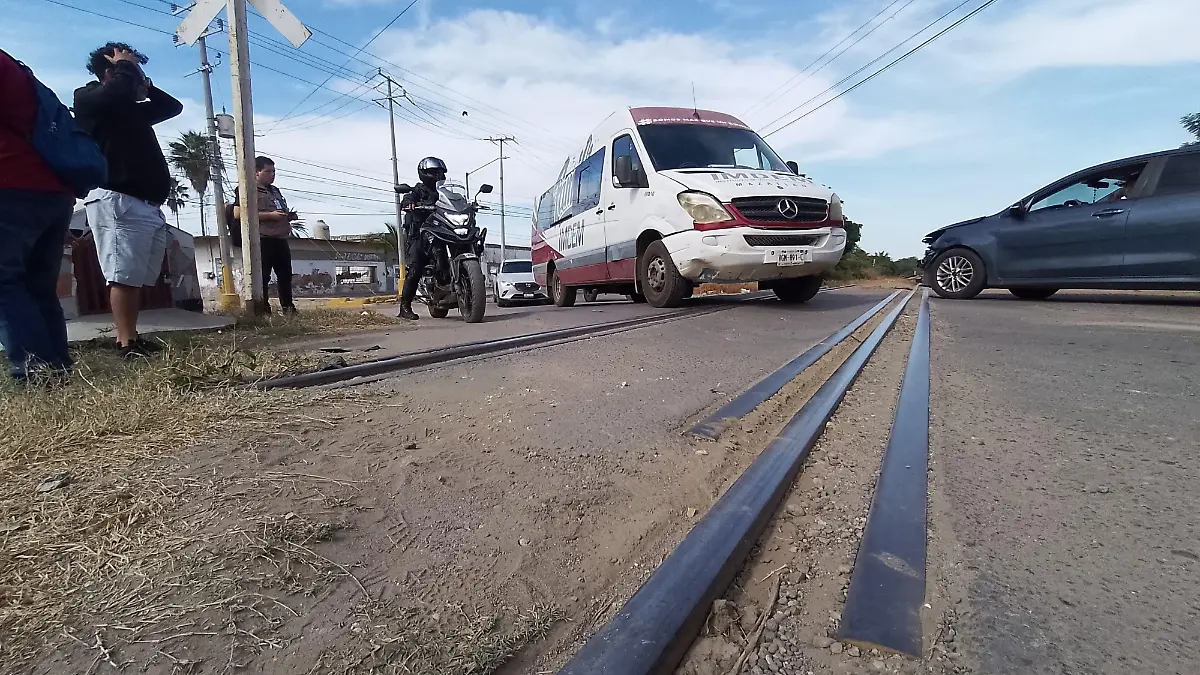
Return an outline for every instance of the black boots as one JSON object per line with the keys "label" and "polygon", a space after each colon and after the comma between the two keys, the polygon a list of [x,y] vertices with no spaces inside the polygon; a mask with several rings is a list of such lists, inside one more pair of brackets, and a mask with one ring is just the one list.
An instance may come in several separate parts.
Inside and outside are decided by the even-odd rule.
{"label": "black boots", "polygon": [[411,273],[411,270],[406,276],[402,290],[398,317],[407,320],[414,321],[420,319],[412,308],[412,302],[415,297],[418,286],[420,282],[420,277]]}

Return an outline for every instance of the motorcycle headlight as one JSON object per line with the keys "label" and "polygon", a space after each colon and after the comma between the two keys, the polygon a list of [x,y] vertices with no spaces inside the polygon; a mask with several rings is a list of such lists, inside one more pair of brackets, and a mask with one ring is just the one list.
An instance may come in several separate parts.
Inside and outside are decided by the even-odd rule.
{"label": "motorcycle headlight", "polygon": [[680,193],[677,197],[679,204],[697,224],[706,224],[730,221],[734,219],[725,207],[713,196],[706,193],[694,191],[686,191]]}
{"label": "motorcycle headlight", "polygon": [[468,229],[464,227],[460,228],[455,228],[454,231],[455,235],[464,236],[468,233]]}
{"label": "motorcycle headlight", "polygon": [[445,217],[455,228],[467,228],[470,221],[470,214],[446,214]]}
{"label": "motorcycle headlight", "polygon": [[843,207],[842,202],[838,196],[835,194],[830,197],[828,216],[828,220],[833,221],[841,221],[844,219],[843,214]]}

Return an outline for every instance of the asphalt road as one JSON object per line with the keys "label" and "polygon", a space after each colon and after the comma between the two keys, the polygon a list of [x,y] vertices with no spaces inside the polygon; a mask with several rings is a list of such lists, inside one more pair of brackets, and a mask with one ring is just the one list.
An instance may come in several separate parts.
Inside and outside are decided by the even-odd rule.
{"label": "asphalt road", "polygon": [[934,536],[931,574],[962,588],[955,632],[971,671],[983,674],[1089,675],[1139,673],[1190,675],[1200,671],[1200,435],[1200,303],[1193,298],[1072,293],[1044,302],[1018,302],[1005,293],[989,293],[971,302],[933,301],[931,457],[935,474],[930,516]]}

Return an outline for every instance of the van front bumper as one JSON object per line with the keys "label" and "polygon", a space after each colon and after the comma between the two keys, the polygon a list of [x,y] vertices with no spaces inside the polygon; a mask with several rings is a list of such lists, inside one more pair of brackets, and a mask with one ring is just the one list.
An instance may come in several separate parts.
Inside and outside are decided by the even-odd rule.
{"label": "van front bumper", "polygon": [[[680,274],[694,283],[722,283],[764,281],[818,275],[832,270],[841,259],[845,247],[846,237],[844,229],[830,227],[788,230],[775,228],[736,227],[727,229],[703,231],[690,230],[671,235],[663,240]],[[780,253],[799,250],[804,251],[804,262],[779,265]]]}

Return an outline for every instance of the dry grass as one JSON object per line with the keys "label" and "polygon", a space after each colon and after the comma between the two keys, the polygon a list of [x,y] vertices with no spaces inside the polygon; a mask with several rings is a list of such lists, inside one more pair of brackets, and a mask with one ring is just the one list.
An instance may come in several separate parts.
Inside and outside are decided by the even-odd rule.
{"label": "dry grass", "polygon": [[[290,640],[287,623],[304,612],[303,604],[341,584],[361,600],[363,611],[383,612],[351,569],[325,555],[348,525],[328,515],[349,505],[358,486],[317,476],[264,471],[222,473],[217,465],[203,471],[191,466],[193,446],[223,441],[231,447],[248,448],[276,436],[296,441],[305,426],[335,426],[342,408],[360,409],[366,402],[343,394],[296,391],[257,392],[229,385],[311,368],[313,356],[277,352],[266,346],[271,339],[354,325],[387,325],[388,318],[328,311],[303,313],[299,319],[255,321],[220,334],[170,340],[164,353],[141,364],[124,364],[112,351],[91,347],[80,352],[77,376],[65,387],[0,387],[0,485],[0,672],[25,672],[54,652],[82,653],[92,660],[88,671],[156,666],[174,672],[235,672],[259,652],[282,649]],[[437,629],[414,610],[389,611],[385,630],[360,646],[357,662],[373,661],[386,673],[488,673],[557,620],[554,609],[538,608],[508,623],[480,617]],[[296,495],[294,511],[270,513],[271,495]],[[338,658],[315,672],[341,672]],[[310,405],[319,402],[325,419],[316,419]],[[219,644],[221,663],[213,663],[212,649]]]}

